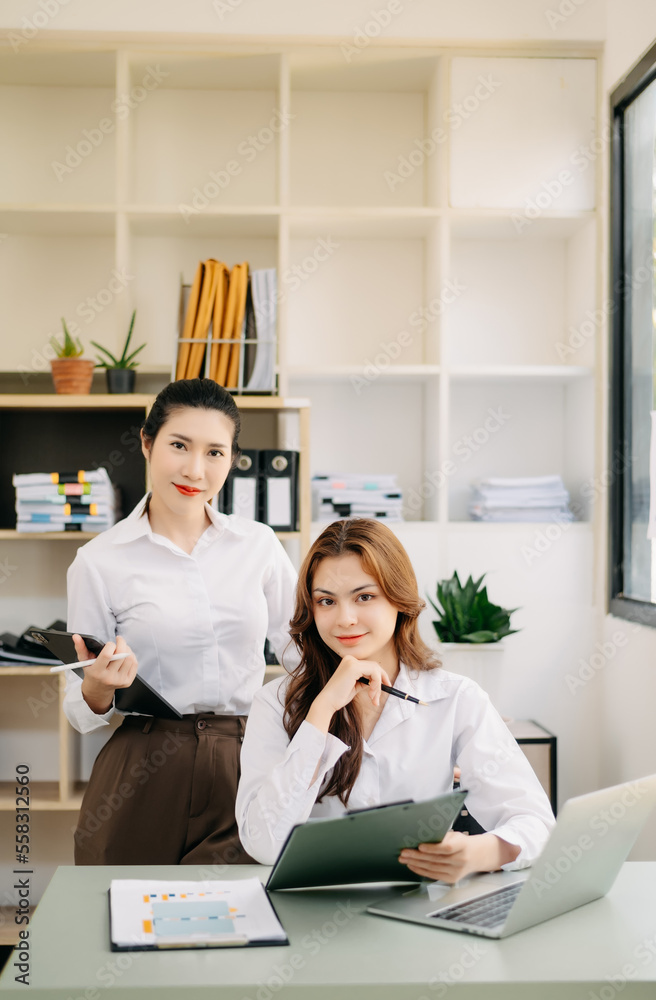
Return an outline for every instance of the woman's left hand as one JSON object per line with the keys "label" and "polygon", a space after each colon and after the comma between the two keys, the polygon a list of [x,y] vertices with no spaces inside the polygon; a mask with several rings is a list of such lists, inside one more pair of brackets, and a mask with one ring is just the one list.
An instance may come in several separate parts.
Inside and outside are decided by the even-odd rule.
{"label": "woman's left hand", "polygon": [[448,831],[441,843],[420,843],[417,849],[403,849],[398,860],[412,871],[429,879],[453,883],[476,870],[475,851],[472,850],[472,838],[460,832]]}
{"label": "woman's left hand", "polygon": [[399,857],[399,861],[407,866],[412,871],[430,880],[439,880],[452,884],[469,874],[479,871],[494,871],[515,860],[520,852],[520,847],[508,843],[492,833],[471,836],[455,831],[449,831],[440,843],[421,843],[416,850],[404,848]]}

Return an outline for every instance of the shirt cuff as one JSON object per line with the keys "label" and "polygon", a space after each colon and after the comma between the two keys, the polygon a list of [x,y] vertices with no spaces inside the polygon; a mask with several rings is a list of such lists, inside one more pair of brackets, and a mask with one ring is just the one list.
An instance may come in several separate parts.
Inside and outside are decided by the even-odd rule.
{"label": "shirt cuff", "polygon": [[108,725],[115,711],[114,703],[105,714],[96,714],[86,702],[81,691],[81,683],[74,687],[70,687],[66,693],[64,704],[66,714],[70,722],[80,733],[85,734]]}
{"label": "shirt cuff", "polygon": [[501,866],[501,870],[510,871],[518,870],[532,865],[540,850],[531,850],[529,845],[526,844],[525,839],[520,836],[515,828],[507,824],[489,832],[502,840],[514,846],[520,847],[520,852],[514,860]]}

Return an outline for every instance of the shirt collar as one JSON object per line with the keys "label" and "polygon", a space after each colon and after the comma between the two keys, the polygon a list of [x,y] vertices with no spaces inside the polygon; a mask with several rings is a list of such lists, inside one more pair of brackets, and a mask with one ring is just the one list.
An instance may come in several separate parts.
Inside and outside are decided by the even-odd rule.
{"label": "shirt collar", "polygon": [[[446,684],[442,668],[438,667],[430,670],[411,670],[405,664],[401,662],[399,673],[393,686],[397,689],[408,693],[422,701],[430,702],[448,697],[451,692]],[[415,707],[414,703],[406,702],[400,702],[406,706]]]}
{"label": "shirt collar", "polygon": [[[448,697],[449,692],[443,682],[441,667],[423,671],[411,671],[405,664],[401,663],[398,675],[393,685],[395,689],[411,695],[427,703]],[[390,695],[368,741],[363,742],[365,753],[373,754],[371,747],[390,730],[413,715],[416,711],[423,712],[425,707]]]}
{"label": "shirt collar", "polygon": [[[144,512],[147,500],[150,494],[146,494],[138,503],[129,515],[115,526],[117,531],[114,540],[115,544],[121,544],[133,541],[143,536],[147,536],[152,539],[153,534],[148,516]],[[237,536],[244,537],[248,534],[246,526],[238,515],[226,515],[217,511],[206,502],[205,509],[212,524],[221,535],[225,530]]]}

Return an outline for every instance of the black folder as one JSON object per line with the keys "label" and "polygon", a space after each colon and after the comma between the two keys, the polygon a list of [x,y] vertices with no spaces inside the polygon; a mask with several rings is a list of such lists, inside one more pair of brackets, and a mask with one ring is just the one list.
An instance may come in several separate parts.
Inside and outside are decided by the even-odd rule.
{"label": "black folder", "polygon": [[298,452],[287,450],[265,450],[260,451],[260,472],[261,482],[260,519],[277,531],[296,531],[297,515],[297,486]]}
{"label": "black folder", "polygon": [[236,514],[257,521],[259,508],[258,497],[258,473],[259,453],[258,449],[243,449],[235,467],[230,473],[219,496],[219,510],[226,514]]}
{"label": "black folder", "polygon": [[[114,697],[114,706],[117,712],[124,714],[135,714],[170,719],[182,719],[181,713],[147,682],[137,674],[129,687],[116,689]],[[62,663],[76,662],[77,653],[70,633],[53,630],[29,629],[35,641],[53,652]],[[94,637],[82,634],[88,649],[96,655],[103,647],[104,643]],[[73,671],[80,677],[84,677],[84,668],[72,667]]]}

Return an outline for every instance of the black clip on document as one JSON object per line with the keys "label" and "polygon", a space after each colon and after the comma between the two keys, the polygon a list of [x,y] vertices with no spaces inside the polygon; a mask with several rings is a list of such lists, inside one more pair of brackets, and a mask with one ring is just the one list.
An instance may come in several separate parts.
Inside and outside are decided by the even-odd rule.
{"label": "black clip on document", "polygon": [[419,802],[403,802],[356,811],[334,818],[318,819],[293,827],[275,863],[266,885],[267,890],[273,890],[384,881],[423,881],[423,876],[414,873],[397,860],[403,848],[416,848],[420,842],[441,842],[459,814],[467,792],[459,789]]}
{"label": "black clip on document", "polygon": [[[129,687],[116,689],[114,700],[115,709],[122,714],[136,714],[168,719],[182,719],[181,713],[143,679],[137,674]],[[62,663],[76,662],[77,654],[72,637],[73,633],[62,632],[55,630],[30,628],[29,633],[36,642],[50,650]],[[105,645],[98,638],[80,633],[75,633],[80,634],[90,652],[97,655]],[[73,667],[74,672],[80,677],[84,677],[84,668]]]}

